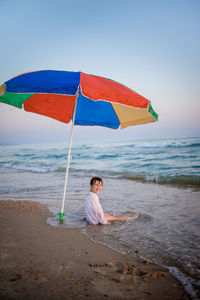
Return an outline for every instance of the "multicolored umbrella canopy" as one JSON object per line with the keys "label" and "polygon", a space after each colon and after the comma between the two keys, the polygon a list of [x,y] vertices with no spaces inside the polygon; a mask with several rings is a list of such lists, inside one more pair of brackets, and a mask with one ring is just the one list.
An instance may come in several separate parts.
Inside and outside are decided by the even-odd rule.
{"label": "multicolored umbrella canopy", "polygon": [[158,120],[158,115],[153,109],[149,100],[123,85],[109,79],[102,77],[91,75],[81,72],[76,72],[49,70],[42,70],[19,75],[5,82],[0,88],[0,102],[6,103],[25,110],[31,112],[47,116],[62,122],[67,123],[72,119],[72,125],[67,163],[66,174],[61,212],[58,213],[60,222],[63,222],[64,211],[64,207],[68,177],[73,130],[75,125],[95,126],[95,125],[107,127],[115,129],[120,128],[124,128],[129,126],[154,122]]}
{"label": "multicolored umbrella canopy", "polygon": [[19,75],[5,82],[0,88],[0,101],[14,106],[19,108],[23,107],[25,111],[32,112],[50,117],[62,122],[67,123],[72,119],[76,97],[78,96],[75,121],[75,125],[95,125],[107,127],[115,129],[120,128],[124,128],[132,125],[143,124],[158,121],[158,116],[153,109],[149,100],[123,85],[109,79],[80,72],[76,72],[49,70],[42,70]]}

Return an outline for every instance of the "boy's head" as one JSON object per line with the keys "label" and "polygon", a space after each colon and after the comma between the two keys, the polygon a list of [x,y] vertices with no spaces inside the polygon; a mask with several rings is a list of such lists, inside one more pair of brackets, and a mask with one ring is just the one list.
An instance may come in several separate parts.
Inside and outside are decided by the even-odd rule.
{"label": "boy's head", "polygon": [[101,192],[103,185],[103,180],[99,177],[93,177],[90,182],[90,187],[92,192],[96,194],[99,194],[97,193]]}

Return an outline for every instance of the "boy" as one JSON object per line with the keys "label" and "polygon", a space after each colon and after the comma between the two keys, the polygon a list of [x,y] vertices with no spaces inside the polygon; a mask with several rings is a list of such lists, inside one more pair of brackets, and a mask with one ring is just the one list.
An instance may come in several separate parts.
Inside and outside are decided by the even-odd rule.
{"label": "boy", "polygon": [[100,203],[98,195],[101,191],[103,186],[103,181],[101,178],[97,177],[93,177],[90,182],[90,187],[91,191],[88,195],[85,202],[85,209],[87,222],[91,224],[107,224],[112,221],[123,221],[130,220],[138,218],[139,214],[135,214],[131,217],[127,216],[115,216],[111,214],[104,214]]}

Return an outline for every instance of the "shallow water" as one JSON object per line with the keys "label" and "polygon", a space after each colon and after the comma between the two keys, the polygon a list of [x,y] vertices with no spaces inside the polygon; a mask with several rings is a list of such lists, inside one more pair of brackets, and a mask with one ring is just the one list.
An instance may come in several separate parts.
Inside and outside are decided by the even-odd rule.
{"label": "shallow water", "polygon": [[[79,228],[94,241],[101,243],[121,252],[139,256],[167,267],[184,285],[186,289],[195,300],[199,297],[198,291],[200,284],[200,216],[199,160],[200,148],[199,139],[142,141],[110,144],[76,145],[72,150],[72,158],[65,208],[64,224],[59,224],[57,216],[46,220],[51,225]],[[42,145],[12,146],[0,147],[0,199],[27,200],[37,201],[46,204],[55,215],[60,211],[64,184],[64,172],[66,161],[66,151],[63,144],[57,145]],[[112,213],[117,215],[125,214],[133,210],[141,214],[137,220],[126,222],[117,222],[112,225],[100,225],[96,226],[86,225],[84,218],[84,201],[89,189],[89,182],[91,177],[96,174],[102,176],[104,180],[103,192],[99,195],[105,213]]]}

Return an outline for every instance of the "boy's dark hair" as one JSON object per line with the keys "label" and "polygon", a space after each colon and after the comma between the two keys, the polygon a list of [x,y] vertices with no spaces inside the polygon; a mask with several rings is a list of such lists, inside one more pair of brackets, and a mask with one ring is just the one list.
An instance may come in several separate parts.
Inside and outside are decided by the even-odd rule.
{"label": "boy's dark hair", "polygon": [[103,180],[99,177],[93,177],[90,182],[90,185],[92,185],[97,181],[101,182],[103,185]]}

